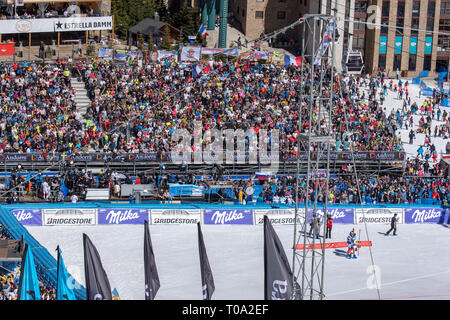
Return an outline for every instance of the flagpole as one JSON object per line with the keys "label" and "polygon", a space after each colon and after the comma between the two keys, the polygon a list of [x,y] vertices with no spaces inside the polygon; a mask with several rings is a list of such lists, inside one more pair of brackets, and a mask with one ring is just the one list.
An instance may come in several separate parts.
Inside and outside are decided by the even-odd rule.
{"label": "flagpole", "polygon": [[58,297],[59,278],[59,269],[60,253],[59,246],[58,244],[56,249],[57,251],[57,273],[56,290],[56,297]]}
{"label": "flagpole", "polygon": [[25,264],[28,251],[28,244],[25,244],[25,247],[24,252],[22,258],[22,263],[20,271],[20,275],[18,289],[17,296],[17,300],[20,300],[21,295],[22,287],[24,272]]}
{"label": "flagpole", "polygon": [[267,246],[266,240],[266,236],[267,220],[267,216],[264,216],[264,223],[263,230],[264,242],[263,240],[264,246],[263,244],[264,252],[264,300],[268,300],[267,289],[267,255],[266,244]]}

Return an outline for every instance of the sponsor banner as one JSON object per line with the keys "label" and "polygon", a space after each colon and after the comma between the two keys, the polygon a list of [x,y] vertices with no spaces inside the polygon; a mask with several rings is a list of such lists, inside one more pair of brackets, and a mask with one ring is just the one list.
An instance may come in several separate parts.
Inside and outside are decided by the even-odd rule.
{"label": "sponsor banner", "polygon": [[[333,224],[336,223],[353,224],[354,222],[354,212],[353,208],[327,208],[327,214],[331,214],[331,216],[333,219]],[[323,221],[324,212],[324,208],[317,208],[316,212],[320,219],[320,221]],[[312,215],[313,211],[313,209],[309,209],[310,213],[308,215],[308,219],[310,219]]]}
{"label": "sponsor banner", "polygon": [[[268,209],[266,210],[254,210],[255,222],[256,225],[264,225],[264,216],[266,215],[271,223],[274,225],[295,225],[295,209]],[[297,220],[298,223],[302,223],[304,219],[304,208],[303,210],[299,210]]]}
{"label": "sponsor banner", "polygon": [[64,18],[60,18],[52,19],[54,24],[54,32],[82,31],[89,30],[112,30],[112,16],[107,16],[105,17],[86,17]]}
{"label": "sponsor banner", "polygon": [[82,209],[69,208],[65,209],[42,209],[43,219],[43,226],[72,226],[93,225],[97,225],[97,209]]}
{"label": "sponsor banner", "polygon": [[181,61],[200,61],[201,49],[201,47],[185,46],[182,48],[181,57]]}
{"label": "sponsor banner", "polygon": [[[405,209],[399,208],[370,208],[362,209],[358,208],[359,209],[354,209],[355,219],[355,223],[358,224],[368,223],[369,224],[390,224],[391,220],[395,213],[397,213],[398,223],[403,225],[404,221],[404,215],[403,210]],[[364,216],[363,214],[363,210],[364,210]]]}
{"label": "sponsor banner", "polygon": [[108,16],[104,17],[87,17],[65,18],[52,18],[26,19],[0,20],[0,29],[2,34],[32,33],[51,32],[66,32],[92,30],[112,30],[112,16]]}
{"label": "sponsor banner", "polygon": [[144,224],[145,220],[148,220],[148,210],[144,209],[98,209],[98,224]]}
{"label": "sponsor banner", "polygon": [[42,214],[41,209],[22,209],[18,210],[12,210],[12,213],[16,218],[22,225],[30,226],[34,225],[35,226],[41,226],[42,224]]}
{"label": "sponsor banner", "polygon": [[201,221],[201,209],[151,209],[150,212],[151,220],[151,224],[196,224]]}
{"label": "sponsor banner", "polygon": [[405,208],[405,223],[445,223],[446,209],[438,208]]}
{"label": "sponsor banner", "polygon": [[218,209],[216,210],[206,209],[203,216],[204,224],[234,224],[253,225],[253,219],[252,210],[228,209]]}
{"label": "sponsor banner", "polygon": [[[56,162],[61,161],[88,162],[104,161],[115,162],[151,162],[153,163],[161,161],[168,163],[172,162],[171,153],[163,153],[159,154],[155,152],[137,154],[133,153],[116,154],[108,153],[54,153],[47,155],[46,160],[41,153],[8,153],[0,154],[0,162],[12,163],[17,162],[48,162],[52,161]],[[357,152],[353,154],[356,161],[402,161],[405,157],[405,153],[401,152]],[[282,159],[286,161],[296,161],[296,157],[288,157],[282,154],[261,154],[260,159],[266,161],[277,161]],[[350,152],[330,152],[330,160],[352,160],[352,156]],[[235,152],[234,161],[243,160],[248,163],[251,160],[248,153],[244,155],[239,155]],[[299,157],[301,161],[307,161],[308,157],[307,152],[299,153]],[[317,159],[317,153],[311,153],[311,159]],[[321,154],[319,159],[326,160],[326,154]],[[226,163],[226,154],[224,153],[223,163]],[[202,159],[210,159],[206,153]],[[119,59],[124,59],[124,56],[119,56]]]}

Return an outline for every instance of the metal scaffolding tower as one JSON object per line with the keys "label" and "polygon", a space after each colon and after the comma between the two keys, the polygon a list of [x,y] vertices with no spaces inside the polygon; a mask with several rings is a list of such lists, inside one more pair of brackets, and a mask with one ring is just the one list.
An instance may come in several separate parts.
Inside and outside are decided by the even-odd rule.
{"label": "metal scaffolding tower", "polygon": [[[307,108],[306,120],[300,116],[301,112],[299,110],[299,134],[298,145],[299,151],[309,149],[307,167],[306,185],[301,191],[299,178],[300,158],[297,159],[297,172],[294,233],[293,256],[292,268],[293,272],[293,287],[300,291],[294,293],[293,299],[298,298],[302,300],[323,300],[324,293],[325,240],[327,208],[329,197],[330,147],[333,142],[331,117],[332,105],[334,94],[334,82],[335,74],[333,65],[336,30],[336,18],[332,16],[313,14],[315,15],[305,15],[302,25],[302,57],[300,93],[300,108]],[[320,221],[323,227],[323,237],[315,238],[314,229],[310,236],[307,228],[314,216]],[[325,203],[323,208],[317,208],[318,195],[321,191],[325,194]],[[305,207],[300,209],[298,203],[300,192],[305,193]],[[303,123],[309,123],[308,128],[302,128]],[[303,244],[303,249],[297,246]]]}

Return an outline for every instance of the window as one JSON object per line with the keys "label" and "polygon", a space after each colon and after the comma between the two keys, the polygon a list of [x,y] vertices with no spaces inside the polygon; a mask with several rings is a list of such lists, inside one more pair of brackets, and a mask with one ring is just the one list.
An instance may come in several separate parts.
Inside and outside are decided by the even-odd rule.
{"label": "window", "polygon": [[423,70],[427,71],[431,71],[431,55],[425,55],[424,58],[424,65]]}
{"label": "window", "polygon": [[413,2],[412,16],[411,25],[411,34],[413,35],[417,35],[418,33],[417,29],[419,29],[419,22],[420,6],[420,2],[418,1],[414,1],[416,2]]}
{"label": "window", "polygon": [[393,70],[395,71],[398,70],[396,69],[401,70],[401,57],[403,56],[399,55],[394,55]]}
{"label": "window", "polygon": [[440,14],[443,15],[450,15],[450,2],[445,2],[441,1],[441,9]]}
{"label": "window", "polygon": [[413,1],[412,16],[413,17],[419,17],[420,13],[420,3],[419,1],[415,1],[414,3]]}
{"label": "window", "polygon": [[241,7],[237,6],[237,14],[239,14],[240,8]]}
{"label": "window", "polygon": [[412,54],[409,56],[409,60],[408,69],[410,71],[415,71],[416,69],[416,60],[417,56]]}
{"label": "window", "polygon": [[384,17],[388,17],[389,15],[389,13],[390,1],[383,1],[382,6],[382,16]]}
{"label": "window", "polygon": [[245,17],[245,9],[242,9],[242,16]]}
{"label": "window", "polygon": [[403,34],[404,21],[405,15],[405,3],[404,1],[400,1],[398,2],[397,11],[397,21],[396,26],[397,26],[396,30],[396,34]]}
{"label": "window", "polygon": [[381,24],[383,25],[381,28],[381,34],[388,34],[389,28],[386,26],[389,25],[389,10],[390,2],[388,1],[383,1],[382,6],[382,13]]}
{"label": "window", "polygon": [[378,65],[381,70],[385,70],[386,66],[386,55],[380,55],[379,57],[379,61]]}
{"label": "window", "polygon": [[284,11],[278,11],[277,14],[277,19],[281,20],[285,19],[286,15],[286,12]]}
{"label": "window", "polygon": [[429,18],[434,18],[435,14],[435,2],[433,1],[434,2],[429,1],[428,3],[427,16]]}
{"label": "window", "polygon": [[280,3],[284,3],[288,1],[286,0],[279,0]]}
{"label": "window", "polygon": [[256,0],[256,2],[264,2],[264,0]]}
{"label": "window", "polygon": [[258,19],[263,19],[264,12],[262,11],[256,11],[255,14],[255,18]]}
{"label": "window", "polygon": [[429,31],[433,31],[434,29],[434,18],[429,18],[427,19],[427,23],[426,30]]}

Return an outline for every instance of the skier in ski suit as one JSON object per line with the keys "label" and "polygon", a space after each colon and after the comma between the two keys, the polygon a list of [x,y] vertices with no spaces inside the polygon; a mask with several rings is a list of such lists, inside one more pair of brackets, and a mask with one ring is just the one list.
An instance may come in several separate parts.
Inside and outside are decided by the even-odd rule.
{"label": "skier in ski suit", "polygon": [[356,259],[356,252],[357,248],[356,243],[356,234],[354,231],[354,229],[352,229],[352,230],[347,238],[348,251],[347,252],[347,258],[352,259],[350,258]]}

